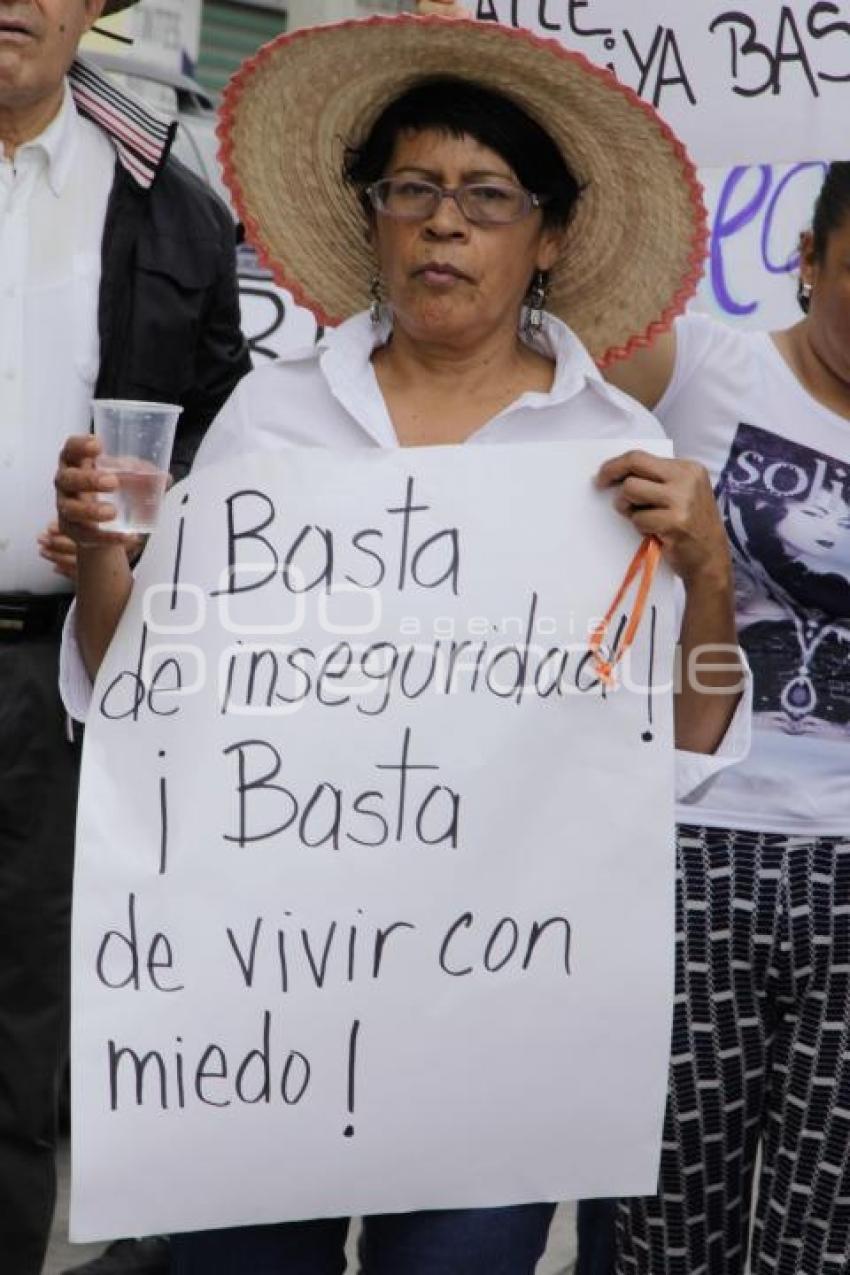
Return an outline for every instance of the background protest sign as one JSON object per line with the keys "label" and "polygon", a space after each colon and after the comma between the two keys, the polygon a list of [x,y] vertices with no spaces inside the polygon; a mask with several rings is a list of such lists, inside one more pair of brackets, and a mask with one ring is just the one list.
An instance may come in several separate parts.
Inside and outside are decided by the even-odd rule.
{"label": "background protest sign", "polygon": [[640,5],[631,0],[463,0],[466,10],[479,20],[526,28],[579,51],[595,63],[611,68],[620,80],[658,108],[700,166],[712,228],[710,256],[695,306],[739,327],[767,329],[786,327],[801,318],[795,297],[799,233],[810,225],[813,203],[830,160],[850,159],[846,121],[850,74],[850,0],[791,0],[787,3],[758,0],[645,0]]}
{"label": "background protest sign", "polygon": [[313,1217],[648,1192],[656,1183],[669,1052],[673,942],[672,584],[663,571],[617,690],[603,694],[586,647],[591,622],[604,612],[635,549],[635,534],[591,481],[601,462],[624,445],[605,443],[402,450],[364,455],[295,448],[202,470],[171,493],[93,694],[80,795],[74,925],[73,1112],[75,1134],[72,1234],[77,1240]]}
{"label": "background protest sign", "polygon": [[542,36],[558,39],[614,72],[617,78],[659,109],[700,166],[830,159],[846,150],[846,102],[850,73],[850,3],[846,0],[791,0],[787,3],[766,3],[762,0],[687,0],[646,0],[638,5],[631,0],[466,0],[466,8],[481,20],[527,28]]}
{"label": "background protest sign", "polygon": [[[796,299],[800,233],[811,225],[813,207],[829,165],[823,160],[787,165],[759,164],[722,169],[701,170],[712,235],[705,270],[694,306],[730,324],[759,330],[777,330],[798,322],[802,316]],[[837,158],[850,155],[847,142]]]}

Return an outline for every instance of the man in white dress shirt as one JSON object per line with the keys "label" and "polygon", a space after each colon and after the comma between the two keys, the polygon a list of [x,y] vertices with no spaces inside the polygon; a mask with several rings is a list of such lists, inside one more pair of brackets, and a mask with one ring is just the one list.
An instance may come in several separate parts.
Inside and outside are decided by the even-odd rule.
{"label": "man in white dress shirt", "polygon": [[185,410],[174,458],[179,472],[187,468],[198,439],[249,364],[239,327],[232,222],[222,204],[168,156],[174,128],[75,59],[80,38],[102,14],[126,7],[132,0],[0,0],[0,1270],[5,1275],[39,1275],[53,1213],[56,1091],[67,1047],[68,957],[76,764],[56,692],[58,640],[70,582],[56,569],[66,561],[61,539],[42,535],[51,519],[54,458],[68,432],[87,432],[93,396],[179,401]]}

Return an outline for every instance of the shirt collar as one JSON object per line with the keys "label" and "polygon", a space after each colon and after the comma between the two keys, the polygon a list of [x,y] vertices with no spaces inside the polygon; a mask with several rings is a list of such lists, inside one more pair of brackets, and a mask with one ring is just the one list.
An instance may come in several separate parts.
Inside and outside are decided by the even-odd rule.
{"label": "shirt collar", "polygon": [[71,94],[66,86],[59,111],[44,131],[38,136],[20,146],[16,155],[16,165],[24,156],[30,156],[30,161],[43,162],[48,184],[54,195],[60,196],[73,164],[77,135],[77,114]]}
{"label": "shirt collar", "polygon": [[134,96],[120,89],[89,63],[77,58],[69,71],[68,82],[78,112],[101,128],[115,146],[119,162],[138,187],[149,190],[165,163],[177,129],[177,121],[170,121]]}
{"label": "shirt collar", "polygon": [[392,323],[386,319],[374,325],[366,311],[353,316],[338,327],[327,331],[320,344],[320,367],[331,392],[345,410],[363,425],[379,445],[386,447],[398,446],[398,440],[372,365],[371,357],[374,350],[388,340]]}
{"label": "shirt collar", "polygon": [[[368,314],[363,311],[325,334],[320,345],[320,366],[331,391],[344,408],[364,425],[381,446],[397,446],[397,439],[374,373],[371,358],[375,349],[386,342],[391,332],[391,320],[386,317],[377,325],[373,325]],[[584,345],[565,323],[552,315],[546,314],[541,332],[530,344],[555,361],[555,374],[552,387],[548,392],[526,392],[494,419],[499,419],[520,409],[550,407],[568,401],[587,388],[611,400],[617,406],[623,406],[619,399],[613,396]]]}

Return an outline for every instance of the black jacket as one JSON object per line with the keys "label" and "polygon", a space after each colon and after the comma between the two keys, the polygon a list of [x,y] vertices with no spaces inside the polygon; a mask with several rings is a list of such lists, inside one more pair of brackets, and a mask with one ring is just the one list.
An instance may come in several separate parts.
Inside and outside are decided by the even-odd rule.
{"label": "black jacket", "polygon": [[108,206],[103,236],[99,320],[101,359],[95,394],[100,398],[128,398],[179,403],[185,408],[178,427],[172,469],[177,478],[186,473],[204,432],[241,377],[250,369],[249,351],[241,333],[235,263],[235,228],[229,213],[215,194],[174,158],[166,160],[149,190],[137,184],[119,161]]}

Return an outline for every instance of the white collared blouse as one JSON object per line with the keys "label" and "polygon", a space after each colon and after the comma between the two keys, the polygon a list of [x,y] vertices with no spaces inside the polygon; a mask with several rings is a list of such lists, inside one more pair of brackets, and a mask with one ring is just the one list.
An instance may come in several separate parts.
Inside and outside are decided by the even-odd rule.
{"label": "white collared blouse", "polygon": [[[358,314],[331,332],[316,346],[292,351],[252,372],[242,380],[210,428],[196,456],[195,468],[227,461],[237,455],[296,447],[324,447],[338,450],[400,446],[374,371],[371,354],[390,334],[389,320],[373,327],[367,314]],[[551,391],[525,393],[467,438],[464,446],[512,443],[544,443],[606,438],[625,439],[632,445],[664,436],[661,426],[642,406],[603,380],[580,340],[560,321],[548,315],[537,347],[556,362]],[[713,756],[677,751],[676,792],[680,801],[700,789],[720,771],[742,759],[749,749],[750,695],[745,693],[723,741]],[[61,690],[71,716],[84,721],[91,698],[91,685],[74,637],[74,610],[66,623],[61,663]]]}

